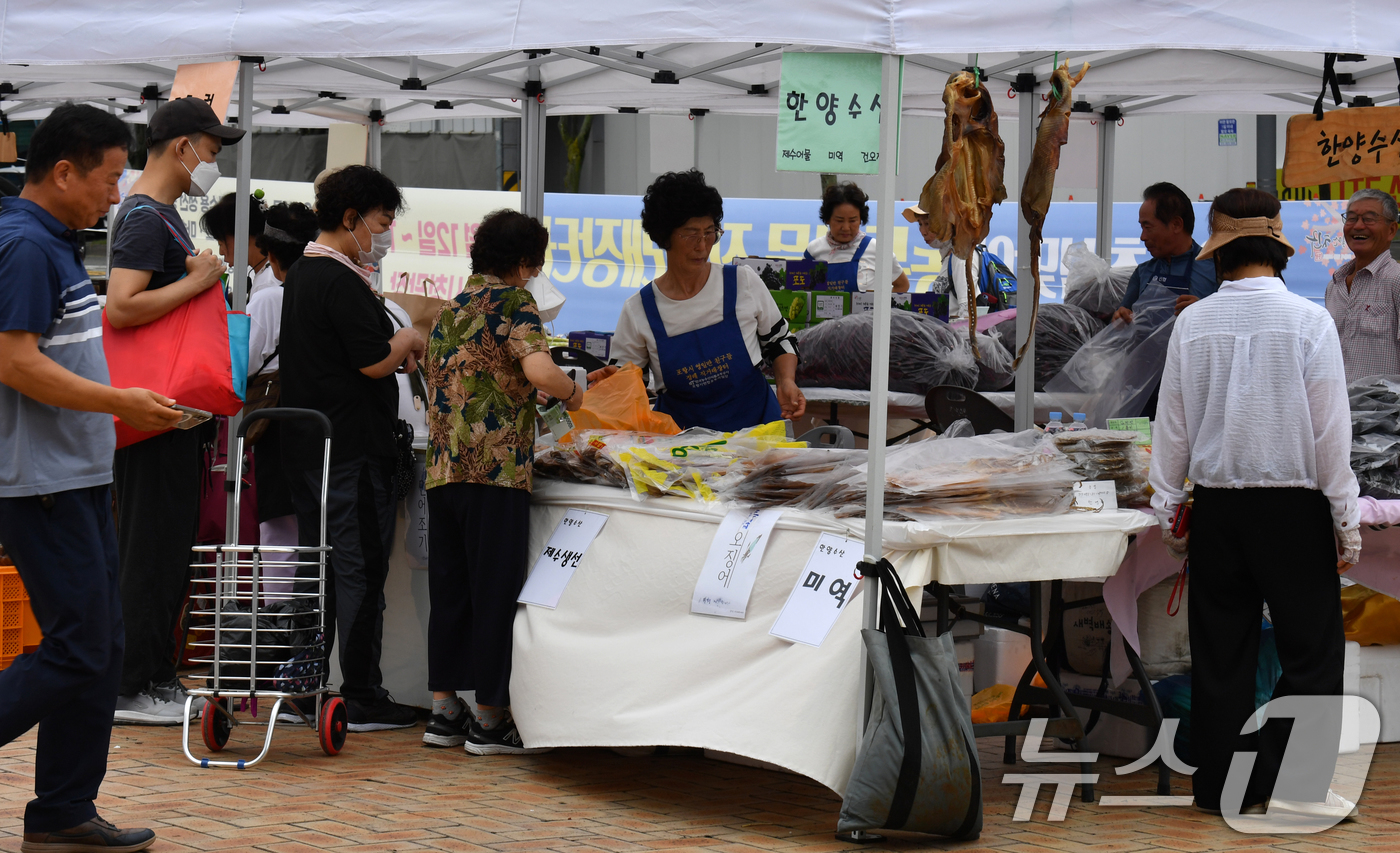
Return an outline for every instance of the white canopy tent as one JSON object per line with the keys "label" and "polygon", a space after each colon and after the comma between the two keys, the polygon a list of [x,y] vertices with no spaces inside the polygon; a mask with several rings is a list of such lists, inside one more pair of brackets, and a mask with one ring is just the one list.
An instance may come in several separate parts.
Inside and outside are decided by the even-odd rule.
{"label": "white canopy tent", "polygon": [[[609,0],[493,0],[467,5],[446,0],[419,0],[411,5],[215,0],[170,4],[144,0],[109,5],[11,0],[0,17],[0,91],[13,119],[38,114],[71,97],[141,111],[141,97],[167,93],[177,63],[243,58],[237,112],[255,124],[305,126],[334,121],[382,122],[458,116],[523,116],[524,210],[538,214],[542,205],[543,112],[578,113],[631,109],[668,112],[702,110],[773,115],[777,112],[778,59],[783,48],[885,53],[882,103],[896,103],[899,55],[907,58],[903,107],[909,114],[941,114],[941,94],[947,74],[975,62],[991,82],[1000,113],[1017,116],[1022,151],[1030,151],[1040,99],[1027,96],[1048,79],[1052,60],[1089,61],[1097,68],[1075,93],[1103,118],[1101,143],[1111,152],[1113,117],[1132,112],[1200,112],[1227,100],[1232,109],[1293,113],[1317,96],[1324,52],[1347,53],[1337,70],[1352,74],[1343,91],[1382,103],[1396,100],[1395,65],[1387,57],[1400,56],[1400,5],[1391,0],[1345,0],[1324,8],[1299,0],[1180,0],[1170,3],[1080,0],[1045,3],[1026,0],[814,0],[801,6],[767,0],[731,4],[661,2],[644,10]],[[881,252],[871,384],[870,435],[885,433],[889,337],[890,255]],[[884,447],[877,439],[870,448],[866,559],[879,558],[882,538]],[[895,204],[894,168],[885,168],[879,178],[878,228],[891,233]],[[1030,425],[1032,393],[1030,358],[1018,373],[1017,427]],[[239,151],[239,224],[246,227],[250,145]],[[1028,227],[1020,222],[1017,277],[1029,281]],[[880,163],[893,162],[895,125],[882,125]],[[866,595],[866,624],[874,624],[875,595]],[[1017,344],[1028,336],[1028,312],[1021,312]],[[1017,101],[1001,92],[1021,75]],[[240,306],[246,282],[235,288]]]}

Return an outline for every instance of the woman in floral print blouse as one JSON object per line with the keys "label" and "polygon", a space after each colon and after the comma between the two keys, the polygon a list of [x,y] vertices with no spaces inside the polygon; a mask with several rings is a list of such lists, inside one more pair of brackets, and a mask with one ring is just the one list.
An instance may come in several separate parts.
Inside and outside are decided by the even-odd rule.
{"label": "woman in floral print blouse", "polygon": [[[474,272],[462,293],[444,307],[429,342],[427,357],[429,445],[427,481],[429,513],[429,686],[434,692],[433,715],[423,740],[434,747],[464,744],[467,752],[479,755],[526,752],[509,712],[512,630],[517,598],[526,576],[530,498],[537,390],[562,400],[571,411],[581,406],[583,391],[553,363],[535,300],[524,285],[542,269],[549,234],[537,220],[513,210],[490,213],[480,224],[470,253]],[[476,690],[476,714],[456,696],[459,690]]]}

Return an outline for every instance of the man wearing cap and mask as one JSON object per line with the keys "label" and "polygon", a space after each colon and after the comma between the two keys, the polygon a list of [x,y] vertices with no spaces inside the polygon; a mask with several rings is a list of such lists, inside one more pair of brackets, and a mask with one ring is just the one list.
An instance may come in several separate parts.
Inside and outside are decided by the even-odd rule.
{"label": "man wearing cap and mask", "polygon": [[1343,234],[1354,258],[1334,273],[1326,291],[1326,307],[1336,324],[1341,343],[1348,383],[1367,376],[1400,374],[1400,266],[1390,254],[1390,246],[1397,232],[1397,204],[1394,197],[1380,190],[1367,188],[1351,195],[1344,218]]}
{"label": "man wearing cap and mask", "polygon": [[[183,603],[197,531],[203,430],[168,431],[115,451],[114,482],[118,512],[117,532],[122,603],[126,629],[126,646],[115,722],[176,726],[184,721],[186,693],[175,672],[175,624]],[[245,131],[224,125],[205,101],[190,96],[166,103],[155,112],[147,128],[149,161],[110,223],[112,263],[105,314],[115,329],[152,323],[209,288],[219,286],[224,264],[210,251],[195,252],[188,232],[174,204],[182,195],[205,196],[220,175],[214,160],[224,144],[237,143]]]}
{"label": "man wearing cap and mask", "polygon": [[[948,274],[953,292],[949,302],[949,319],[961,317],[965,311],[967,292],[966,272],[963,263],[950,263],[953,258],[951,241],[941,241],[933,233],[930,226],[928,213],[916,204],[904,209],[902,214],[906,221],[917,225],[926,244],[931,248],[937,249],[945,261],[945,270]],[[981,277],[980,264],[973,262],[973,277]]]}

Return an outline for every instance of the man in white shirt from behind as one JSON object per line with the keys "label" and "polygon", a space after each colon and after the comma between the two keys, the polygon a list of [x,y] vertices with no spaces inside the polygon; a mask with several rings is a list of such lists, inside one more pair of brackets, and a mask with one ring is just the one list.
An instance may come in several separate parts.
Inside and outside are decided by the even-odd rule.
{"label": "man in white shirt from behind", "polygon": [[[1211,237],[1197,260],[1217,258],[1223,282],[1216,296],[1188,306],[1178,318],[1168,349],[1156,422],[1150,480],[1167,550],[1190,560],[1189,621],[1193,664],[1191,726],[1193,785],[1197,807],[1212,812],[1259,809],[1340,820],[1355,814],[1355,806],[1329,789],[1339,743],[1344,642],[1338,577],[1360,558],[1358,487],[1350,468],[1351,425],[1341,351],[1335,324],[1323,308],[1287,291],[1278,275],[1294,251],[1282,234],[1279,201],[1256,189],[1234,189],[1216,198],[1211,211]],[[1263,605],[1268,604],[1283,672],[1273,696],[1317,696],[1312,716],[1294,718],[1290,742],[1287,719],[1271,719],[1260,730],[1257,746],[1240,732],[1255,712],[1254,692]],[[1258,750],[1252,780],[1237,803],[1223,787],[1235,753]],[[1188,531],[1177,537],[1172,529],[1188,476],[1195,489]],[[1280,767],[1285,749],[1314,751],[1302,772]]]}

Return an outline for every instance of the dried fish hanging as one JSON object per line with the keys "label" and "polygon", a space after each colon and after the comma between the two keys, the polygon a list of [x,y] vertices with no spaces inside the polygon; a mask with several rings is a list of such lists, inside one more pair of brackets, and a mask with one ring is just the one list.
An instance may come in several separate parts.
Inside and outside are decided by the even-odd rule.
{"label": "dried fish hanging", "polygon": [[1021,192],[1020,202],[1022,213],[1030,227],[1029,251],[1032,270],[1032,310],[1029,332],[1014,361],[1013,368],[1018,367],[1033,339],[1039,306],[1041,288],[1039,262],[1043,226],[1051,201],[1055,175],[1059,164],[1061,147],[1067,142],[1073,90],[1091,66],[1086,62],[1076,76],[1070,77],[1067,62],[1053,69],[1051,76],[1049,102],[1041,115],[1034,147]]}
{"label": "dried fish hanging", "polygon": [[989,233],[992,206],[1008,197],[1004,184],[1005,147],[998,131],[998,118],[993,108],[990,94],[975,71],[959,71],[949,77],[943,94],[946,116],[942,150],[936,164],[936,173],[925,183],[920,196],[920,207],[928,213],[930,230],[938,241],[951,245],[953,254],[964,260],[968,285],[969,338],[974,356],[980,359],[976,338],[977,324],[976,301],[977,290],[972,270],[972,254]]}

